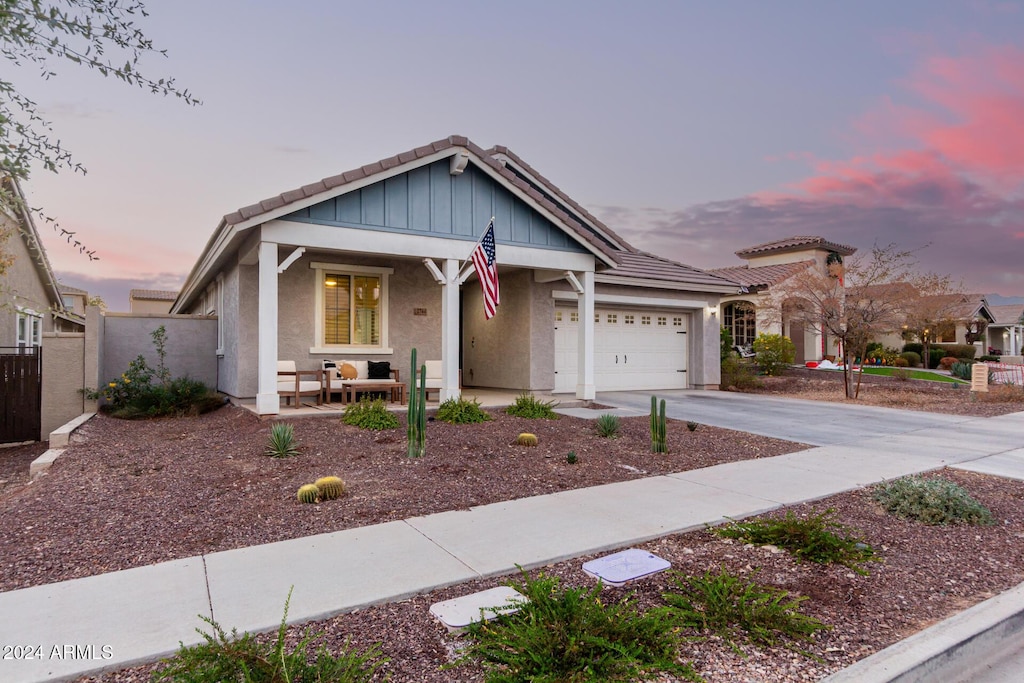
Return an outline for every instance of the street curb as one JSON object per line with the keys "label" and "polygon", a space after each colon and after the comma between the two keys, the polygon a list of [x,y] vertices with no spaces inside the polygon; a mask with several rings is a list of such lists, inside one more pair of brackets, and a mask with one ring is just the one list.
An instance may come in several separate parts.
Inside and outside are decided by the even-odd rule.
{"label": "street curb", "polygon": [[1019,643],[1024,636],[1024,583],[1017,586],[891,646],[829,677],[822,679],[822,683],[922,683],[934,681],[970,680],[972,674],[996,659],[1002,651],[1012,650],[1014,642]]}

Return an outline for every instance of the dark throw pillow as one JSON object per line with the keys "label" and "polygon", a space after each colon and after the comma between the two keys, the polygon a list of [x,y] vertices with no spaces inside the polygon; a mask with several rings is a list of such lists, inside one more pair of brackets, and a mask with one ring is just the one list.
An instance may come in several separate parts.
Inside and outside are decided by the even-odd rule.
{"label": "dark throw pillow", "polygon": [[368,371],[367,378],[373,380],[380,380],[391,379],[391,373],[390,362],[386,361],[382,362],[368,361]]}

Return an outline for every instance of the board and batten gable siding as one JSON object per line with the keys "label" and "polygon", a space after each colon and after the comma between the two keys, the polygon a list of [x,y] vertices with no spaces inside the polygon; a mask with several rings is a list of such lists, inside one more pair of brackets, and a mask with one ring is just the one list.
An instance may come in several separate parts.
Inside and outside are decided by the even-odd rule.
{"label": "board and batten gable siding", "polygon": [[581,253],[587,250],[569,237],[566,233],[470,163],[461,175],[450,175],[448,160],[443,160],[350,192],[284,216],[282,220],[447,237],[474,239],[481,235],[491,217],[495,216],[495,237],[498,242]]}

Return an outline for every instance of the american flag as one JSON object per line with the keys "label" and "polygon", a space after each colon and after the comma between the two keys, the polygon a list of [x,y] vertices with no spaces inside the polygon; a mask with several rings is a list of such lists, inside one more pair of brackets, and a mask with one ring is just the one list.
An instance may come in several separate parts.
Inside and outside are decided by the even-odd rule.
{"label": "american flag", "polygon": [[480,241],[472,253],[471,258],[480,281],[483,297],[485,318],[489,320],[495,315],[496,309],[499,304],[499,292],[494,233],[494,219],[492,218]]}

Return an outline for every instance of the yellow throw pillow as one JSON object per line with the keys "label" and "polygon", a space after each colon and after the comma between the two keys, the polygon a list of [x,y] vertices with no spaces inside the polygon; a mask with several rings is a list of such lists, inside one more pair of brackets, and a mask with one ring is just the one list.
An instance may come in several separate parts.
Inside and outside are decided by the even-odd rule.
{"label": "yellow throw pillow", "polygon": [[343,363],[340,367],[339,371],[342,378],[349,380],[356,379],[358,376],[358,372],[355,366],[347,363]]}

